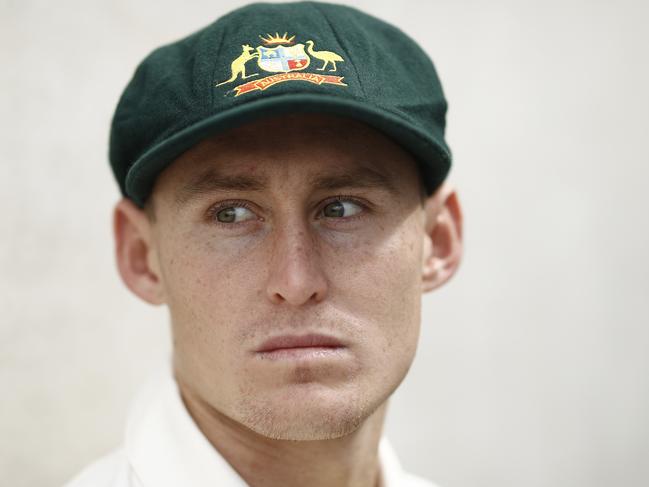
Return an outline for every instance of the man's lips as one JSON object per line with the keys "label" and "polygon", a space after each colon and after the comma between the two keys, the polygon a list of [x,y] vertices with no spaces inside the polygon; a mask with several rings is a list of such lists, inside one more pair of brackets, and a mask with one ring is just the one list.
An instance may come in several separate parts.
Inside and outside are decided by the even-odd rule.
{"label": "man's lips", "polygon": [[259,353],[268,352],[280,349],[305,348],[314,347],[325,348],[323,347],[334,348],[342,347],[345,345],[339,340],[332,336],[320,334],[307,334],[305,335],[283,335],[272,338],[262,343],[260,347],[255,351]]}

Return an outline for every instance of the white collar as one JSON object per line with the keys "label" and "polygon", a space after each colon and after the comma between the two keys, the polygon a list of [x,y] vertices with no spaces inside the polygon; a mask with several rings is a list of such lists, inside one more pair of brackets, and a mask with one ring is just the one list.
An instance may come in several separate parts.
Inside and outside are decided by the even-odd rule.
{"label": "white collar", "polygon": [[[177,384],[170,372],[155,377],[147,384],[133,404],[128,419],[125,442],[126,454],[133,473],[144,487],[176,487],[181,486],[204,487],[249,487],[232,467],[208,441],[189,414],[180,396]],[[408,480],[410,476],[403,471],[395,452],[385,436],[379,442],[379,460],[383,481],[382,487],[400,487],[409,484]]]}

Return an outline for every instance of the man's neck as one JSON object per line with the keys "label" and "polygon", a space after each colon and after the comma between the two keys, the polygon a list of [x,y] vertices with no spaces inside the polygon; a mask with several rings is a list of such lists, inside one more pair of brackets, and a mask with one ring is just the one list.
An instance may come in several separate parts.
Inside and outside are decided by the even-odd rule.
{"label": "man's neck", "polygon": [[205,404],[179,383],[183,402],[199,428],[210,442],[226,460],[251,487],[294,487],[307,485],[312,487],[382,487],[378,450],[387,404],[387,400],[354,432],[337,439],[304,441],[276,440],[258,434]]}

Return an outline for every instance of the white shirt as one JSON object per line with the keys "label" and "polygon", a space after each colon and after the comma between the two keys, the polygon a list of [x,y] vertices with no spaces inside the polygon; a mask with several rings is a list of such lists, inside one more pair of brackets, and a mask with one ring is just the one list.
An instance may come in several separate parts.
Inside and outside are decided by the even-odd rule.
{"label": "white shirt", "polygon": [[[139,394],[129,413],[124,443],[115,451],[89,465],[63,487],[250,487],[204,436],[188,412],[180,396],[176,381],[169,372],[151,381]],[[403,471],[396,454],[385,436],[379,442],[379,460],[383,481],[382,487],[436,487],[431,482]]]}

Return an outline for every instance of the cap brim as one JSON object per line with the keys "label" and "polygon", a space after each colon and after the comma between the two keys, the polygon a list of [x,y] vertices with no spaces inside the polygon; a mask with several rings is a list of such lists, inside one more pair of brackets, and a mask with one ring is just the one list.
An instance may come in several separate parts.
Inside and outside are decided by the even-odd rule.
{"label": "cap brim", "polygon": [[403,115],[351,99],[328,95],[301,93],[291,93],[257,99],[224,111],[216,113],[181,130],[155,145],[142,155],[129,169],[126,179],[126,193],[138,206],[143,207],[157,176],[181,154],[207,137],[261,118],[290,113],[320,113],[344,116],[361,121],[379,130],[397,142],[417,159],[422,173],[428,194],[432,193],[445,178],[450,168],[451,155],[448,149],[434,134],[424,133]]}

